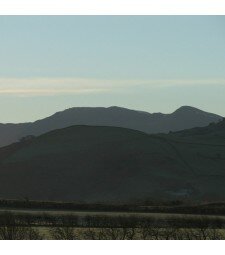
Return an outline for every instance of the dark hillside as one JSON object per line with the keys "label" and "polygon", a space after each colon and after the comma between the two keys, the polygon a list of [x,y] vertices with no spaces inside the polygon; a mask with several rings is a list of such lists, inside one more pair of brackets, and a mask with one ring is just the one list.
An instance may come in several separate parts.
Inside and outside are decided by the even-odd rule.
{"label": "dark hillside", "polygon": [[[172,200],[181,199],[200,201],[223,201],[225,197],[225,142],[221,140],[219,145],[211,140],[206,145],[199,142],[188,141],[174,134],[168,135],[150,135],[137,131],[121,128],[109,127],[73,126],[67,128],[53,131],[36,138],[1,148],[0,153],[0,193],[2,198],[11,198],[20,199],[25,197],[36,200],[51,200],[97,202],[129,202],[141,200]],[[207,137],[204,142],[207,143]]]}

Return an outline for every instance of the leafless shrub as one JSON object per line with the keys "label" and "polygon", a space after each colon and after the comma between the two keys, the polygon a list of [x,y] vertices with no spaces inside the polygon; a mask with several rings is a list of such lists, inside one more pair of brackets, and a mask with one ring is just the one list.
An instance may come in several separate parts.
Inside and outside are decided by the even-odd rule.
{"label": "leafless shrub", "polygon": [[88,228],[84,230],[83,234],[83,238],[86,240],[134,240],[136,237],[137,232],[135,228],[94,228]]}
{"label": "leafless shrub", "polygon": [[18,223],[14,215],[10,213],[5,213],[1,215],[0,220],[0,239],[3,240],[39,240],[43,239],[43,237],[37,229],[31,227],[31,225],[25,226],[21,226],[19,222]]}
{"label": "leafless shrub", "polygon": [[78,238],[75,230],[73,227],[68,227],[69,226],[65,227],[54,227],[50,229],[50,234],[52,238],[52,239],[57,240],[76,240]]}
{"label": "leafless shrub", "polygon": [[213,229],[207,228],[196,228],[194,229],[187,229],[183,230],[182,239],[187,240],[220,240],[224,239],[224,237],[221,232],[217,229],[211,228]]}

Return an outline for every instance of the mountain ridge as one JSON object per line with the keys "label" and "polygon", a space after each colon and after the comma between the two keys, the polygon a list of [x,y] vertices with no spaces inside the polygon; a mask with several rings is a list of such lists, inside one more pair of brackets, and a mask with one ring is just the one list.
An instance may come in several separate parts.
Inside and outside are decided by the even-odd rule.
{"label": "mountain ridge", "polygon": [[205,112],[193,107],[185,106],[179,108],[171,114],[155,113],[151,113],[124,108],[116,106],[112,106],[110,107],[75,107],[60,111],[48,117],[32,122],[14,124],[12,123],[0,124],[0,146],[4,146],[17,141],[23,137],[29,135],[39,135],[55,129],[62,128],[69,126],[76,125],[110,126],[121,127],[137,130],[148,133],[167,133],[170,131],[176,131],[189,128],[205,126],[212,122],[216,122],[222,118],[221,116],[214,114]]}

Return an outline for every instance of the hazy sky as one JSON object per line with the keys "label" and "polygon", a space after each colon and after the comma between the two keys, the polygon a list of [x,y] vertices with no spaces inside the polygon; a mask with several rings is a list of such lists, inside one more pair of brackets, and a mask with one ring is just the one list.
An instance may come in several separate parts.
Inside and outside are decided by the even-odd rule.
{"label": "hazy sky", "polygon": [[163,112],[168,113],[183,105],[190,105],[225,116],[225,16],[0,16],[0,122],[20,122],[34,120],[47,116],[57,111],[76,106],[109,106],[114,105],[153,112]]}

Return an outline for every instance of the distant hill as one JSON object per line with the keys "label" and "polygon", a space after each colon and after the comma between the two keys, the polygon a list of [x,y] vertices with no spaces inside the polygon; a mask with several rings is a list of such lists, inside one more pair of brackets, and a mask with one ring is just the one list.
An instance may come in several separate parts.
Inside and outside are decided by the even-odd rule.
{"label": "distant hill", "polygon": [[[49,132],[36,138],[25,140],[0,149],[0,198],[26,198],[40,200],[51,200],[97,202],[128,202],[140,200],[181,199],[187,199],[193,201],[225,201],[225,120],[217,124],[197,129],[200,135],[193,139],[193,134],[188,138],[179,132],[166,135],[149,135],[142,132],[129,129],[112,127],[80,126],[74,126]],[[201,131],[208,130],[204,140]],[[214,134],[217,129],[221,129],[219,133]],[[184,133],[193,132],[187,129]]]}
{"label": "distant hill", "polygon": [[221,135],[224,135],[225,125],[225,118],[222,119],[216,123],[214,122],[210,123],[208,126],[202,127],[197,127],[189,129],[182,130],[174,132],[172,132],[172,134],[177,136],[184,137],[205,137],[206,135],[213,136],[219,136],[221,140],[220,134]]}
{"label": "distant hill", "polygon": [[189,128],[205,126],[212,122],[216,122],[223,117],[215,114],[205,112],[189,106],[183,106],[171,114],[154,113],[152,114],[146,112],[138,111],[117,107],[113,107],[105,108],[101,107],[93,108],[89,107],[73,108],[60,112],[58,112],[47,118],[30,123],[12,124],[0,124],[0,147],[10,144],[17,141],[23,137],[29,135],[40,135],[52,130],[75,125],[111,126],[122,127],[142,131],[148,133],[166,133],[170,131],[176,131]]}

